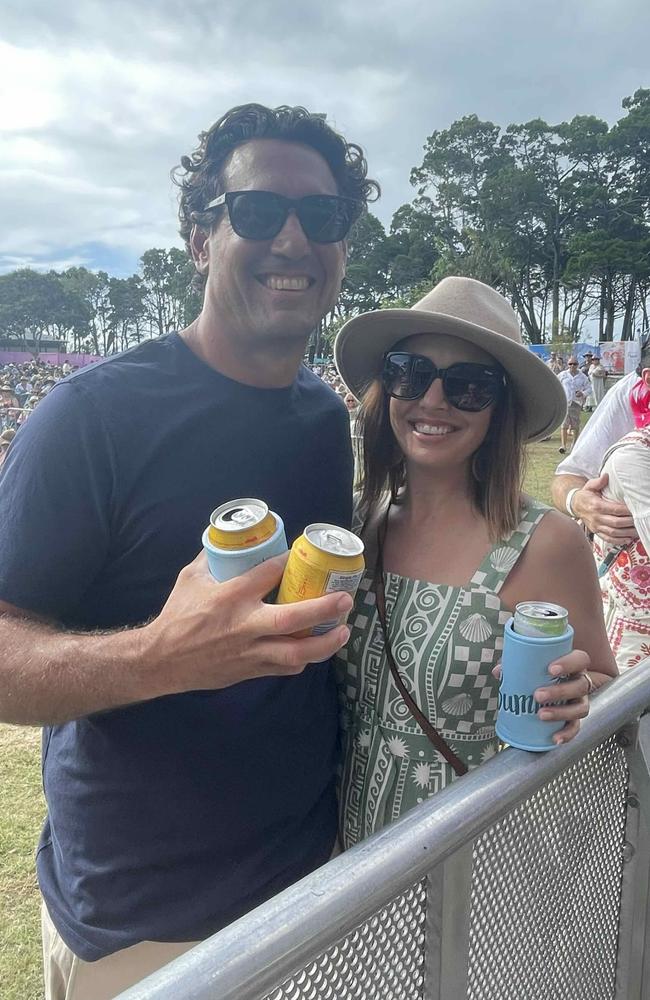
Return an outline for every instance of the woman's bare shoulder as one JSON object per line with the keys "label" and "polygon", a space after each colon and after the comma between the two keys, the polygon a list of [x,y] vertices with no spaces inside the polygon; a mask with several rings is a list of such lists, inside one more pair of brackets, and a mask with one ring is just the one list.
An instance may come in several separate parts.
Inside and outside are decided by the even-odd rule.
{"label": "woman's bare shoulder", "polygon": [[532,552],[543,554],[548,558],[557,559],[564,563],[570,557],[569,551],[573,552],[577,549],[591,556],[591,547],[583,529],[577,522],[566,515],[554,509],[549,509],[544,515],[531,537],[528,547]]}
{"label": "woman's bare shoulder", "polygon": [[502,595],[505,601],[512,604],[525,600],[549,600],[562,604],[559,596],[576,587],[591,575],[595,576],[595,567],[591,547],[581,527],[572,519],[556,510],[548,509],[532,534],[520,558],[504,584]]}

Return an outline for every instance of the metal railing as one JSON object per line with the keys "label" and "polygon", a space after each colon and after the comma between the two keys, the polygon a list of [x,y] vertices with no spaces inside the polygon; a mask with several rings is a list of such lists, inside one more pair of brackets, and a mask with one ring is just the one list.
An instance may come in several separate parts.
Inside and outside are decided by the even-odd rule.
{"label": "metal railing", "polygon": [[448,1000],[642,1000],[650,996],[650,714],[637,721],[650,704],[650,663],[649,659],[594,695],[590,715],[575,740],[543,755],[507,749],[380,832],[340,856],[121,995],[120,1000]]}

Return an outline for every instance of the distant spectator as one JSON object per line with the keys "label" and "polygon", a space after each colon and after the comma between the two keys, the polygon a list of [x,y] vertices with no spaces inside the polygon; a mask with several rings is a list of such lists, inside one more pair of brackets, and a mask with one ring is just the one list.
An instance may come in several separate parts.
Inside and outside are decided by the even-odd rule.
{"label": "distant spectator", "polygon": [[5,429],[0,435],[0,466],[2,465],[5,459],[7,452],[16,432],[14,429]]}
{"label": "distant spectator", "polygon": [[595,355],[592,360],[588,373],[591,386],[591,399],[594,410],[597,407],[604,397],[606,390],[606,381],[607,371],[602,365],[599,356]]}
{"label": "distant spectator", "polygon": [[355,462],[355,469],[358,469],[361,455],[361,440],[357,420],[359,412],[359,402],[351,391],[346,391],[343,399],[350,416],[350,431]]}
{"label": "distant spectator", "polygon": [[19,405],[22,407],[27,396],[27,389],[20,376],[14,385],[14,391],[17,397]]}
{"label": "distant spectator", "polygon": [[580,431],[580,420],[582,409],[591,390],[590,380],[580,370],[577,358],[573,356],[568,361],[567,370],[560,373],[558,377],[564,389],[567,400],[567,415],[561,427],[561,446],[559,450],[562,454],[566,453],[569,430],[573,436],[573,444],[577,441]]}
{"label": "distant spectator", "polygon": [[593,353],[589,351],[583,355],[583,362],[580,369],[584,374],[588,376],[590,367],[593,357]]}

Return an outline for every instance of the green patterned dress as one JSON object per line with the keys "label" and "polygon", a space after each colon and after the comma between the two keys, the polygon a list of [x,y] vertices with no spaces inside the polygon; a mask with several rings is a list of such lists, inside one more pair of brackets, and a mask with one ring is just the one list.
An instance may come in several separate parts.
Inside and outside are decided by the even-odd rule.
{"label": "green patterned dress", "polygon": [[[548,507],[526,497],[519,526],[506,538],[496,542],[467,586],[436,585],[387,572],[385,576],[386,613],[393,655],[406,687],[426,716],[470,769],[494,755],[498,745],[494,727],[498,686],[491,672],[502,650],[504,625],[512,613],[503,607],[498,593]],[[393,681],[385,655],[372,584],[373,566],[369,566],[362,580],[350,618],[351,634],[348,644],[337,656],[343,750],[340,804],[340,832],[346,849],[445,787],[455,776],[451,767],[435,749],[415,721]]]}

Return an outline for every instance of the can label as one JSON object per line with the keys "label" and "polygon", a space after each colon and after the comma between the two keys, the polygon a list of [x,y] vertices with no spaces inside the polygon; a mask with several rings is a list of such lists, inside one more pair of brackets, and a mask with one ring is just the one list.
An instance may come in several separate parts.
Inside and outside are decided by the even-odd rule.
{"label": "can label", "polygon": [[518,634],[533,637],[545,638],[560,637],[566,633],[568,625],[568,611],[561,606],[545,602],[525,602],[516,605],[513,623],[513,630]]}
{"label": "can label", "polygon": [[[283,575],[277,600],[278,604],[292,603],[319,597],[332,592],[348,592],[354,597],[364,572],[363,544],[359,538],[347,530],[326,524],[309,525],[303,534],[294,543]],[[343,623],[346,615],[331,621],[325,622],[311,630],[311,634],[320,635]]]}

